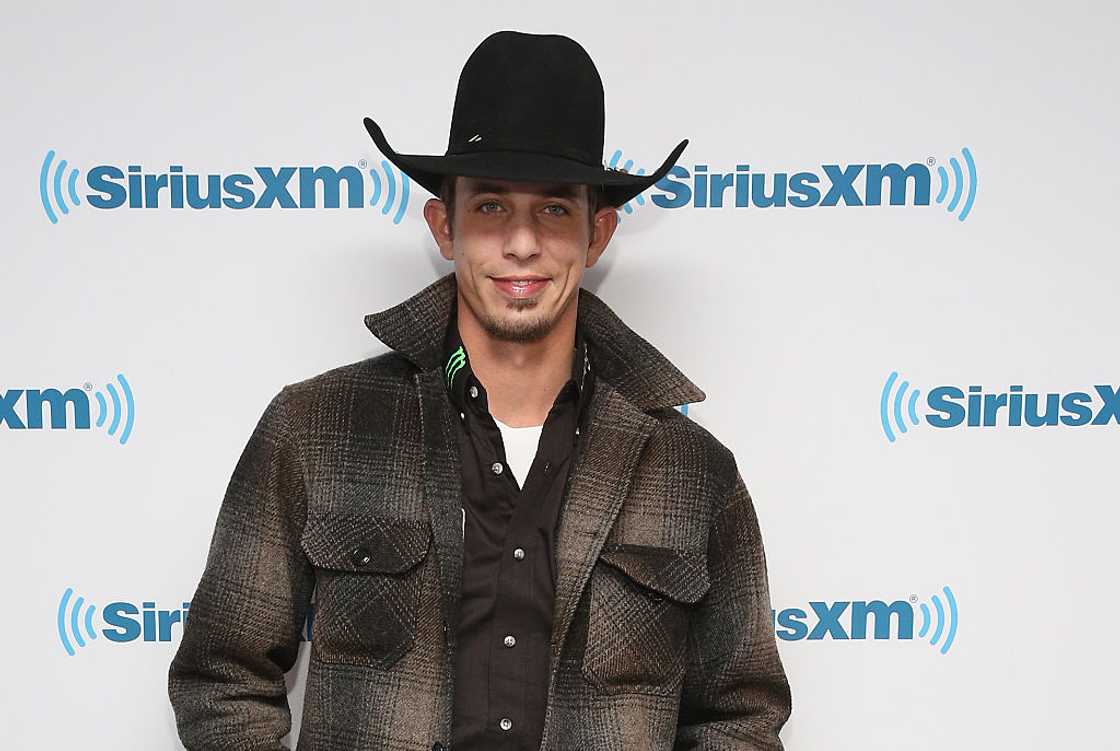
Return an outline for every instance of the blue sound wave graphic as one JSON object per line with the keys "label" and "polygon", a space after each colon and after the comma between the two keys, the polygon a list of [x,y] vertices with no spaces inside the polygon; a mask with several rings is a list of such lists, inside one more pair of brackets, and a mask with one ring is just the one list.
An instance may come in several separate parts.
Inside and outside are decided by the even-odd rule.
{"label": "blue sound wave graphic", "polygon": [[975,162],[969,149],[965,147],[961,149],[967,170],[967,183],[960,163],[955,156],[949,159],[952,170],[952,179],[944,166],[938,165],[939,190],[935,200],[939,204],[943,203],[951,185],[954,194],[945,209],[951,213],[956,212],[967,186],[967,194],[957,216],[959,221],[965,221],[972,208],[975,198],[977,186],[977,179]]}
{"label": "blue sound wave graphic", "polygon": [[[397,170],[384,159],[380,163],[385,174],[386,192],[385,202],[380,213],[388,216],[397,197],[397,191],[398,171],[401,184],[400,200],[392,220],[395,225],[400,223],[407,207],[410,193],[410,180],[407,175]],[[369,203],[371,207],[376,205],[381,198],[382,190],[382,179],[375,169],[367,170],[373,182],[373,192]]]}
{"label": "blue sound wave graphic", "polygon": [[[108,393],[111,404],[106,401],[106,397],[100,390],[95,393],[98,409],[96,421],[96,426],[101,429],[109,419],[109,425],[107,431],[110,436],[116,436],[121,445],[126,444],[133,429],[135,413],[135,404],[131,387],[123,374],[117,374],[117,381],[120,387],[119,391],[111,381],[104,389]],[[120,432],[118,437],[118,428]]]}
{"label": "blue sound wave graphic", "polygon": [[[882,427],[888,440],[893,443],[896,439],[896,429],[900,435],[908,432],[907,419],[913,425],[918,425],[920,421],[916,412],[916,404],[921,390],[913,389],[907,401],[906,392],[910,385],[908,381],[904,380],[899,384],[898,389],[893,390],[899,374],[893,370],[888,377],[881,392],[880,407],[880,415]],[[905,414],[902,407],[905,400],[906,408]]]}
{"label": "blue sound wave graphic", "polygon": [[[63,176],[67,177],[68,196],[71,203],[76,206],[81,204],[76,190],[76,182],[80,172],[72,167],[67,175],[67,161],[63,159],[57,163],[52,179],[50,172],[55,155],[55,150],[49,150],[44,158],[41,168],[39,183],[41,201],[48,218],[52,224],[57,224],[58,220],[54,204],[64,216],[70,212],[62,188]],[[51,200],[52,195],[48,188],[48,182],[53,189],[54,206]]]}
{"label": "blue sound wave graphic", "polygon": [[[622,156],[621,150],[615,150],[606,166],[610,169],[620,169],[626,172],[631,172],[634,163],[632,159],[627,159],[620,168],[618,164]],[[643,194],[638,194],[633,200],[639,206],[644,206],[646,202]],[[633,213],[634,209],[629,200],[622,207],[627,214]],[[640,168],[632,174],[640,176],[647,174],[644,168]]]}
{"label": "blue sound wave graphic", "polygon": [[936,593],[931,598],[935,613],[931,614],[929,605],[925,603],[920,604],[921,624],[918,634],[919,638],[925,638],[932,625],[933,631],[929,640],[931,645],[936,646],[940,643],[939,651],[942,655],[947,654],[955,639],[958,623],[958,609],[956,600],[949,586],[944,586],[942,590],[945,598],[945,604]]}
{"label": "blue sound wave graphic", "polygon": [[[65,591],[60,600],[57,613],[57,628],[60,641],[67,654],[73,657],[76,653],[75,644],[79,648],[86,647],[86,639],[94,640],[98,637],[92,623],[96,608],[91,604],[86,604],[83,597],[79,596],[71,603],[71,598],[74,594],[73,589],[68,587]],[[83,636],[83,627],[85,632]]]}

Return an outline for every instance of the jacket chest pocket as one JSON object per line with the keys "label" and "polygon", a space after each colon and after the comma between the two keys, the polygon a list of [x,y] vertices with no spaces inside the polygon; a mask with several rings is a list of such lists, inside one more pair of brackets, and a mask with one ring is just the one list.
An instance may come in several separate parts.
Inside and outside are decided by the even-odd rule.
{"label": "jacket chest pocket", "polygon": [[301,546],[315,569],[316,580],[314,621],[312,627],[312,651],[323,662],[352,664],[388,669],[413,647],[415,640],[423,586],[423,562],[430,545],[430,528],[426,520],[345,517],[309,519],[301,540]]}
{"label": "jacket chest pocket", "polygon": [[607,544],[601,553],[589,581],[590,599],[586,645],[581,667],[584,677],[604,693],[644,693],[674,695],[684,674],[690,611],[710,586],[704,557],[672,549],[639,545]]}

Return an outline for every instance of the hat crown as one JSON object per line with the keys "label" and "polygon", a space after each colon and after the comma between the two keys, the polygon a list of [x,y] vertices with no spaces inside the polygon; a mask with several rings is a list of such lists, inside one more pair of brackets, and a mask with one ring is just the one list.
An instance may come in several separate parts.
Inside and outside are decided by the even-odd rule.
{"label": "hat crown", "polygon": [[480,43],[465,63],[459,79],[452,116],[447,155],[501,150],[534,152],[559,156],[596,166],[602,163],[605,121],[603,85],[594,63],[584,48],[570,37],[553,34],[533,34],[507,30],[493,33]]}

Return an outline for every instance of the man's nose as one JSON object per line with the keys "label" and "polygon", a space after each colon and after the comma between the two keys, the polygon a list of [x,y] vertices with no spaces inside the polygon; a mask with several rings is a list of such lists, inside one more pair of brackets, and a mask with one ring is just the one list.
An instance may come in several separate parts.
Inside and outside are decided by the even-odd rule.
{"label": "man's nose", "polygon": [[523,212],[518,212],[512,216],[507,224],[507,233],[505,245],[505,254],[511,256],[523,259],[539,254],[539,245],[538,228],[534,222],[533,217]]}

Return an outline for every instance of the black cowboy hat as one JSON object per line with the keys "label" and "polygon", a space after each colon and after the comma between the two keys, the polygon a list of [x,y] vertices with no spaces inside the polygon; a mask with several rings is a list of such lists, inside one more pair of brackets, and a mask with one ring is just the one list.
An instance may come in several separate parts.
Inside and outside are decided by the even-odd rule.
{"label": "black cowboy hat", "polygon": [[647,175],[631,174],[622,169],[607,168],[602,162],[604,138],[604,96],[601,78],[585,48],[566,36],[551,34],[532,34],[506,30],[491,34],[473,51],[461,71],[453,111],[446,155],[402,155],[392,149],[377,122],[367,117],[363,122],[376,145],[395,166],[437,197],[443,176],[456,175],[512,180],[603,185],[608,204],[619,207],[658,181],[672,167],[689,141],[683,139],[656,170]]}

